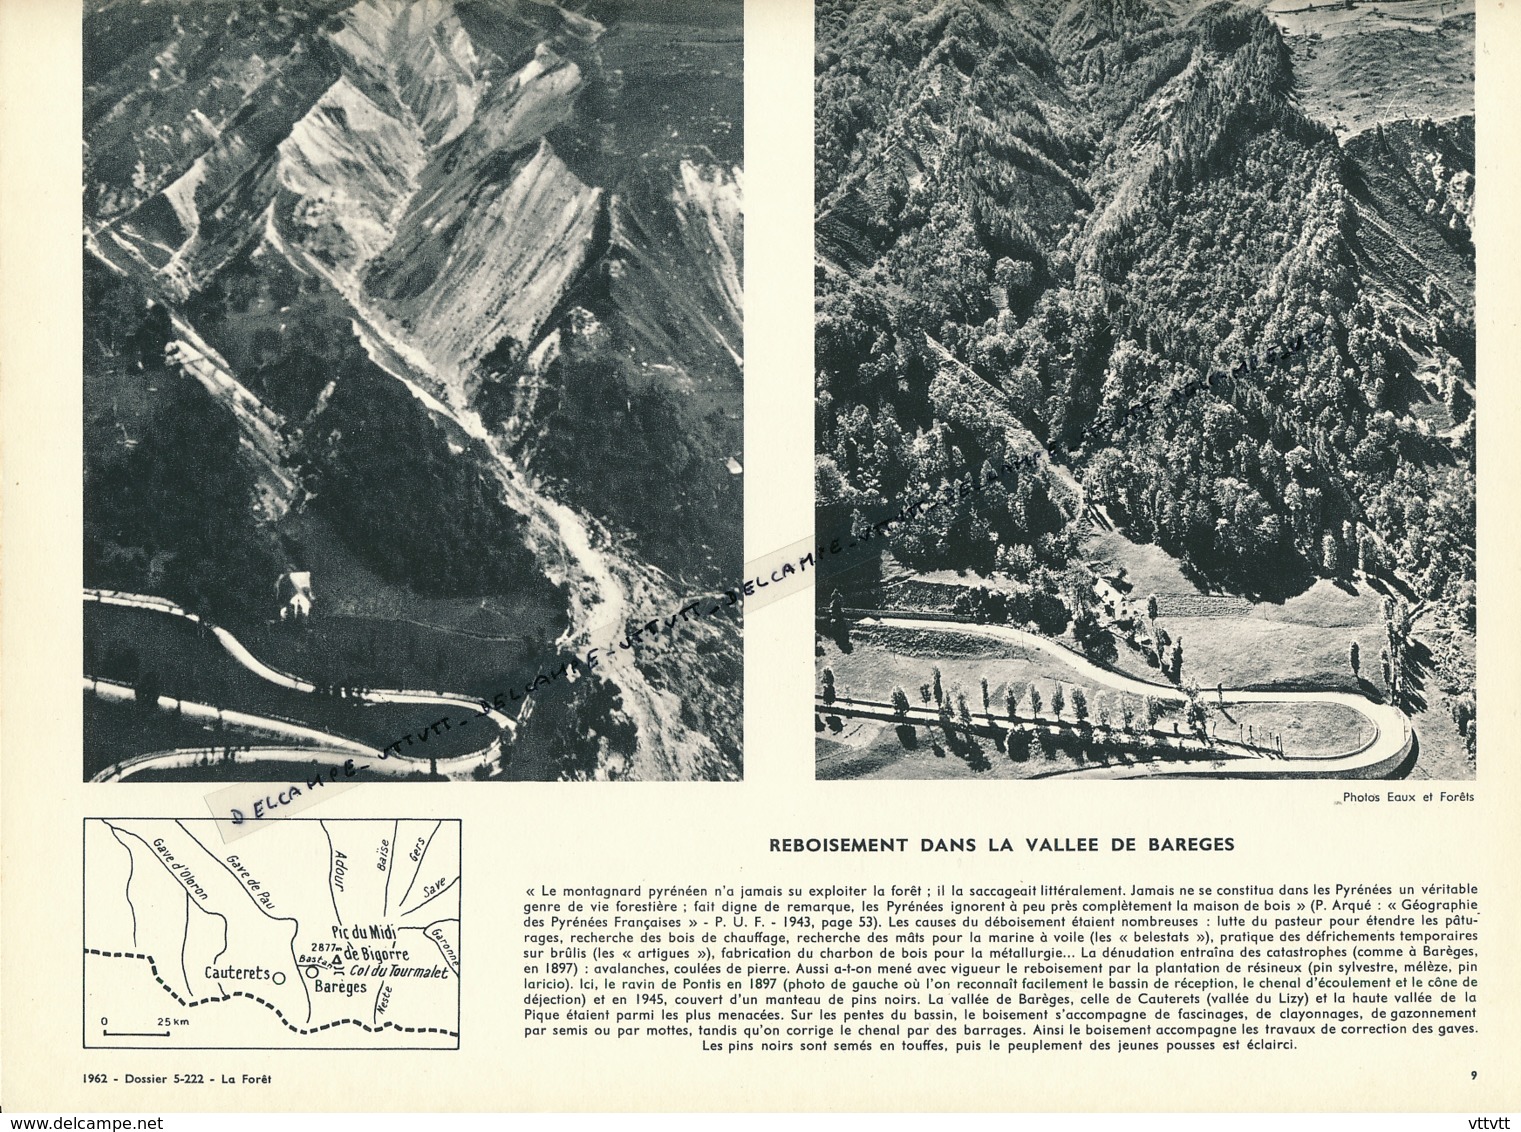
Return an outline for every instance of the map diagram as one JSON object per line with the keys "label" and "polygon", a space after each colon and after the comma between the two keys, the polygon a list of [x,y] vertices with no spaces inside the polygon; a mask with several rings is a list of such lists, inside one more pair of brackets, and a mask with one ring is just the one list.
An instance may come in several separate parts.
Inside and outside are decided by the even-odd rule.
{"label": "map diagram", "polygon": [[455,819],[285,819],[225,845],[214,819],[90,818],[84,822],[84,1043],[86,1048],[358,1048],[458,1048],[460,1001],[460,933],[461,827]]}

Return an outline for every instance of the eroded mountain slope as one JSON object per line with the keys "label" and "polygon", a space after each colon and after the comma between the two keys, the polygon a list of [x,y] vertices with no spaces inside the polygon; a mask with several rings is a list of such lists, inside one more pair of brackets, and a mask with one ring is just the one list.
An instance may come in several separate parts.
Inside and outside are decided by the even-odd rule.
{"label": "eroded mountain slope", "polygon": [[[740,557],[740,487],[725,461],[740,454],[739,169],[699,139],[679,141],[680,128],[712,111],[671,96],[666,106],[638,108],[670,138],[659,151],[623,152],[607,130],[629,112],[605,71],[603,38],[619,52],[653,34],[710,41],[720,27],[719,69],[738,91],[739,25],[676,5],[629,32],[619,4],[574,9],[526,0],[366,0],[351,6],[268,6],[257,20],[213,6],[107,3],[87,13],[86,241],[129,290],[166,308],[218,361],[208,395],[232,411],[241,397],[262,404],[271,438],[257,458],[303,485],[289,507],[326,517],[358,559],[402,587],[463,596],[515,584],[563,608],[562,648],[589,645],[593,626],[609,634],[687,601],[685,588],[735,576]],[[697,634],[714,646],[605,676],[617,694],[597,709],[629,719],[626,752],[600,745],[575,773],[718,778],[738,773],[737,631],[710,627]],[[253,514],[247,527],[287,557],[301,557],[301,523]],[[386,533],[386,504],[399,499],[392,522],[413,524],[428,511],[428,489],[439,486],[434,532]],[[658,428],[631,436],[619,422],[635,403],[664,409]],[[729,699],[730,706],[699,724],[677,695]],[[649,506],[652,492],[691,514],[691,523]],[[593,451],[603,481],[587,491],[580,471]],[[428,453],[396,460],[397,443]],[[389,418],[377,433],[366,407]]]}

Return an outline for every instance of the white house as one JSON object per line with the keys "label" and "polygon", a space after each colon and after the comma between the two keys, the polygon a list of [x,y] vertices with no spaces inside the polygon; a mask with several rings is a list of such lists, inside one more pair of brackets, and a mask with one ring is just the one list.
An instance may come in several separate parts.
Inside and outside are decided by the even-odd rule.
{"label": "white house", "polygon": [[293,571],[282,575],[276,584],[276,595],[280,605],[280,620],[304,620],[309,617],[313,603],[313,596],[311,586],[311,573],[307,571]]}

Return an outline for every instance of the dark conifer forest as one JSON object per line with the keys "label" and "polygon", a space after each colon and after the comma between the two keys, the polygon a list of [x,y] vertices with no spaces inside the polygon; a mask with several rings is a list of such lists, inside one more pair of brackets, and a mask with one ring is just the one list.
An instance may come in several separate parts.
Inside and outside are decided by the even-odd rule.
{"label": "dark conifer forest", "polygon": [[[999,568],[1023,576],[1066,563],[1084,506],[1099,506],[1134,539],[1158,544],[1214,585],[1249,594],[1275,595],[1360,569],[1472,619],[1474,546],[1472,244],[1461,194],[1473,179],[1441,174],[1473,167],[1473,118],[1376,129],[1347,147],[1296,109],[1291,61],[1278,29],[1263,15],[1220,4],[1184,21],[1133,2],[1006,6],[965,0],[926,5],[820,2],[817,68],[817,482],[821,529],[1048,443],[1065,454],[896,534],[893,553],[911,567]],[[1390,213],[1403,204],[1430,254],[1387,270]],[[1253,372],[1226,387],[1168,402],[1169,391],[1246,360]],[[1304,334],[1316,341],[1283,360],[1263,354]],[[1136,400],[1162,393],[1155,412],[1128,413]]]}

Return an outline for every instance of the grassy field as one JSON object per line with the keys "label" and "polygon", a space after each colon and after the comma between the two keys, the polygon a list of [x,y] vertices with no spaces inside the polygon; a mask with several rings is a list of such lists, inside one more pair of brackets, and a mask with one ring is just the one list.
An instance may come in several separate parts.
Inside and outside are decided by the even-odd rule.
{"label": "grassy field", "polygon": [[819,641],[824,653],[816,662],[834,670],[837,694],[843,699],[853,695],[880,701],[888,700],[895,685],[903,687],[913,705],[924,705],[920,686],[933,683],[933,668],[940,667],[945,692],[964,691],[971,711],[982,711],[980,680],[987,678],[993,714],[1004,715],[1006,690],[1017,683],[1020,702],[1028,708],[1030,684],[1038,685],[1049,715],[1051,692],[1060,681],[1070,702],[1071,688],[1082,687],[1092,706],[1096,695],[1114,703],[1118,694],[1074,678],[1073,670],[1044,654],[982,637],[869,626],[851,631],[850,652],[842,652],[834,641]]}
{"label": "grassy field", "polygon": [[1259,745],[1266,742],[1270,736],[1281,736],[1283,754],[1288,757],[1334,757],[1355,752],[1374,738],[1374,729],[1366,717],[1337,704],[1242,704],[1229,706],[1215,712],[1216,726],[1215,735],[1222,739],[1236,739],[1238,723],[1245,735],[1247,726],[1251,728]]}
{"label": "grassy field", "polygon": [[[1220,596],[1203,594],[1180,570],[1176,561],[1156,546],[1135,544],[1116,531],[1096,534],[1084,547],[1087,559],[1125,567],[1131,600],[1143,605],[1148,594],[1158,594],[1160,628],[1184,643],[1184,679],[1193,678],[1206,691],[1222,683],[1227,687],[1326,687],[1378,695],[1384,692],[1379,656],[1385,642],[1381,611],[1382,593],[1366,583],[1319,581],[1300,594],[1281,602],[1258,602],[1233,613],[1228,597],[1217,616],[1185,615]],[[1408,777],[1439,780],[1472,779],[1476,771],[1449,715],[1449,698],[1428,673],[1411,717],[1419,736],[1419,755]],[[1331,730],[1322,735],[1308,725],[1295,729],[1269,722],[1265,725],[1284,734],[1286,754],[1293,736],[1305,747],[1301,753],[1316,754],[1341,744],[1346,737],[1332,720],[1320,720]],[[1448,633],[1423,616],[1415,622],[1416,637],[1450,637],[1471,662],[1475,641],[1470,633]],[[1159,675],[1135,650],[1122,646],[1116,667],[1152,681]],[[1360,648],[1360,678],[1354,677],[1348,656],[1354,639]]]}
{"label": "grassy field", "polygon": [[826,731],[817,735],[816,777],[820,779],[865,778],[916,779],[1027,778],[1051,767],[1034,761],[1014,762],[995,750],[991,741],[982,744],[987,757],[987,770],[977,771],[964,759],[951,754],[933,740],[933,728],[915,727],[915,747],[906,749],[893,726],[885,722],[861,719],[844,719],[841,733]]}
{"label": "grassy field", "polygon": [[[1038,686],[1043,699],[1043,713],[1049,718],[1051,693],[1059,681],[1068,700],[1065,718],[1072,719],[1071,694],[1073,687],[1082,687],[1094,711],[1102,698],[1118,718],[1118,695],[1074,678],[1072,670],[1042,653],[975,636],[867,626],[851,632],[848,653],[833,640],[819,640],[817,665],[833,669],[838,696],[888,701],[894,687],[903,687],[913,705],[924,705],[921,686],[933,683],[933,669],[939,666],[946,695],[965,694],[970,711],[982,712],[980,680],[987,678],[992,713],[1004,716],[1006,691],[1015,685],[1022,711],[1029,710],[1029,685]],[[948,752],[937,742],[938,728],[917,727],[915,745],[906,748],[893,725],[873,720],[843,718],[838,732],[830,725],[816,735],[816,774],[819,779],[873,777],[898,778],[1027,778],[1054,769],[1040,761],[1014,762],[998,751],[991,740],[978,740],[987,760],[977,764]]]}
{"label": "grassy field", "polygon": [[[1380,593],[1365,584],[1354,585],[1319,580],[1304,592],[1281,602],[1251,603],[1232,595],[1206,594],[1181,571],[1176,560],[1155,546],[1135,544],[1114,530],[1095,535],[1084,547],[1086,558],[1125,569],[1130,601],[1142,609],[1149,594],[1158,595],[1158,625],[1174,640],[1183,640],[1185,680],[1191,677],[1204,689],[1221,684],[1236,688],[1327,687],[1350,691],[1366,691],[1350,668],[1349,651],[1354,639],[1360,645],[1362,677],[1380,683],[1379,657],[1384,641]],[[1117,666],[1149,680],[1158,676],[1134,650],[1122,648]]]}
{"label": "grassy field", "polygon": [[1297,92],[1305,113],[1343,133],[1354,133],[1391,120],[1428,117],[1438,119],[1474,111],[1474,17],[1472,4],[1463,3],[1463,12],[1452,16],[1452,0],[1407,0],[1397,3],[1362,2],[1352,9],[1325,2],[1313,5],[1285,0],[1272,5],[1273,16],[1285,28],[1299,86]]}

